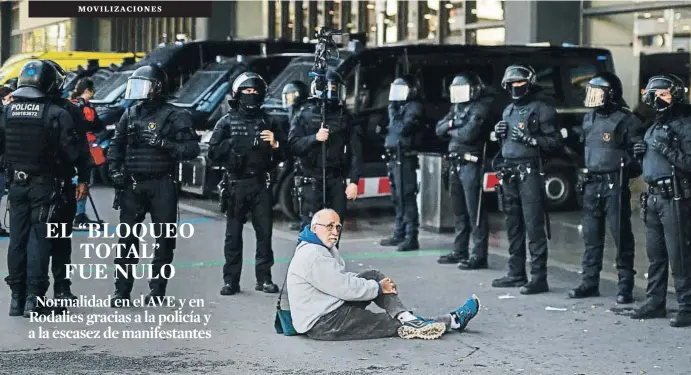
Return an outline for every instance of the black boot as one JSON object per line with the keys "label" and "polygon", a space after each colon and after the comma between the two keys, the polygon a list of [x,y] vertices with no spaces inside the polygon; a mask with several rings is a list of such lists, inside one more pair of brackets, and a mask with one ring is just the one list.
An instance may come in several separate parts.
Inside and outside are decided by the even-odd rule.
{"label": "black boot", "polygon": [[488,264],[487,259],[480,259],[476,257],[472,256],[467,261],[462,261],[458,264],[458,268],[462,270],[469,270],[488,269]]}
{"label": "black boot", "polygon": [[393,235],[393,236],[384,239],[380,241],[380,246],[397,246],[404,242],[404,237],[402,236]]}
{"label": "black boot", "polygon": [[457,264],[462,262],[467,261],[468,257],[467,255],[462,255],[454,252],[449,254],[440,256],[437,261],[440,264]]}
{"label": "black boot", "polygon": [[600,296],[599,287],[596,285],[592,286],[588,286],[584,284],[580,284],[579,286],[569,291],[568,296],[573,299],[578,299],[592,297],[596,297]]}
{"label": "black boot", "polygon": [[240,289],[239,284],[225,284],[222,288],[220,292],[221,295],[228,296],[233,295],[240,292]]}
{"label": "black boot", "polygon": [[144,301],[145,306],[148,306],[150,302],[154,306],[158,306],[159,304],[163,304],[163,299],[165,296],[165,291],[160,290],[156,289],[151,289],[149,293],[145,296]]}
{"label": "black boot", "polygon": [[691,311],[689,311],[681,310],[675,317],[670,320],[670,326],[673,327],[687,327],[691,326]]}
{"label": "black boot", "polygon": [[31,317],[31,313],[39,313],[40,315],[40,310],[37,304],[37,297],[34,295],[29,295],[26,297],[26,301],[24,305],[24,309],[23,314],[24,318],[29,318]]}
{"label": "black boot", "polygon": [[419,250],[420,246],[416,236],[414,237],[406,237],[403,243],[399,244],[397,250],[402,252],[406,251],[410,251]]}
{"label": "black boot", "polygon": [[530,295],[544,293],[548,292],[549,290],[548,284],[546,279],[542,278],[538,279],[532,278],[529,283],[520,288],[520,293],[524,295]]}
{"label": "black boot", "polygon": [[130,307],[131,305],[130,297],[130,293],[125,292],[116,290],[111,298],[110,303],[110,308],[117,308]]}
{"label": "black boot", "polygon": [[26,297],[23,292],[19,292],[15,293],[13,292],[11,296],[11,300],[10,307],[9,316],[21,316],[24,314],[24,310],[26,302]]}
{"label": "black boot", "polygon": [[629,304],[633,303],[633,297],[632,292],[626,291],[620,291],[617,295],[616,300],[618,304]]}
{"label": "black boot", "polygon": [[294,231],[301,231],[301,226],[299,222],[294,222],[289,225],[289,230]]}
{"label": "black boot", "polygon": [[257,281],[255,288],[255,290],[260,291],[262,291],[266,293],[276,293],[280,292],[278,286],[271,281],[269,280],[270,281],[265,281],[263,282]]}
{"label": "black boot", "polygon": [[78,297],[71,292],[69,288],[68,289],[56,290],[54,292],[54,299],[59,300],[78,300]]}
{"label": "black boot", "polygon": [[521,287],[527,284],[528,281],[526,276],[512,276],[508,275],[501,278],[492,281],[492,287],[502,288],[506,288]]}
{"label": "black boot", "polygon": [[659,305],[655,305],[648,301],[646,301],[640,308],[636,309],[630,317],[633,319],[645,319],[664,318],[667,314],[665,302]]}

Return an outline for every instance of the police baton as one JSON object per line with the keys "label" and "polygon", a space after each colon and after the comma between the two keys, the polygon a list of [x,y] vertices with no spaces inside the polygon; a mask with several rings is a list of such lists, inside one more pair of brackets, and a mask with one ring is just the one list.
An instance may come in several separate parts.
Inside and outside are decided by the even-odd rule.
{"label": "police baton", "polygon": [[678,240],[677,250],[679,254],[680,267],[682,275],[685,275],[684,252],[686,249],[686,243],[683,222],[682,220],[688,219],[681,216],[682,212],[681,201],[681,193],[680,188],[677,184],[678,180],[677,179],[676,168],[672,163],[671,167],[672,179],[673,201],[674,216],[676,220],[676,225]]}
{"label": "police baton", "polygon": [[618,253],[621,254],[622,250],[622,219],[622,210],[624,187],[624,158],[620,158],[619,179],[619,185],[618,204],[617,225],[617,229]]}
{"label": "police baton", "polygon": [[478,203],[476,217],[476,227],[480,228],[480,221],[482,209],[482,201],[484,189],[484,163],[486,155],[486,150],[487,142],[484,142],[483,147],[482,158],[478,161],[480,170],[480,186],[478,196]]}
{"label": "police baton", "polygon": [[543,208],[545,223],[545,228],[547,239],[551,241],[551,226],[549,213],[547,205],[546,181],[545,177],[545,173],[543,164],[542,151],[538,146],[538,154],[539,172],[542,181],[541,188]]}

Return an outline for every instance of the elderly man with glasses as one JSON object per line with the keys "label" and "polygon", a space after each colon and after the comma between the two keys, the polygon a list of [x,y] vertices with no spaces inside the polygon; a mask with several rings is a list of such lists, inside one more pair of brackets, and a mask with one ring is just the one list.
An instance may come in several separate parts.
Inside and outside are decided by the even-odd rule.
{"label": "elderly man with glasses", "polygon": [[[287,280],[288,297],[291,308],[292,321],[296,331],[313,339],[338,341],[382,338],[398,336],[404,338],[437,339],[450,330],[463,331],[471,319],[479,312],[480,300],[474,295],[466,301],[464,305],[450,313],[433,319],[428,319],[413,315],[402,303],[399,298],[395,282],[377,270],[364,271],[358,274],[345,271],[345,263],[336,246],[343,228],[338,214],[332,209],[323,209],[314,215],[311,224],[300,233],[295,254],[288,269]],[[365,309],[372,301],[387,313],[375,313]]]}

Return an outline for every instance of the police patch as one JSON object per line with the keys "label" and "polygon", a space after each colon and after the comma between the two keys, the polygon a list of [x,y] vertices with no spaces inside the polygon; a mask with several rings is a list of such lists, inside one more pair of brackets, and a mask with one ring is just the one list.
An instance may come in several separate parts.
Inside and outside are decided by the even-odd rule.
{"label": "police patch", "polygon": [[525,129],[525,123],[523,122],[519,122],[518,124],[518,128],[522,130]]}
{"label": "police patch", "polygon": [[10,104],[7,113],[7,118],[18,118],[41,119],[45,109],[46,103],[35,103],[19,102],[15,102]]}
{"label": "police patch", "polygon": [[603,134],[603,141],[608,142],[611,140],[611,134],[607,132],[606,132],[604,133]]}
{"label": "police patch", "polygon": [[155,130],[157,126],[158,125],[154,122],[150,122],[148,125],[148,129],[151,130]]}

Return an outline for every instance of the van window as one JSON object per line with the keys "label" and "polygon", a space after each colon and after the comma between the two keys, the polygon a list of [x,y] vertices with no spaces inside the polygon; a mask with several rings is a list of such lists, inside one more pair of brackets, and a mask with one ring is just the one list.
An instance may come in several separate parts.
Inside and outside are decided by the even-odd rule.
{"label": "van window", "polygon": [[559,74],[559,70],[558,66],[534,64],[531,65],[535,69],[536,75],[536,83],[542,90],[542,94],[549,98],[553,98],[557,103],[563,102],[564,100],[563,95],[558,95]]}
{"label": "van window", "polygon": [[365,65],[361,67],[361,80],[359,98],[358,97],[360,111],[387,107],[389,103],[388,97],[391,84],[396,77],[396,67],[397,63],[395,58],[385,58],[371,64]]}
{"label": "van window", "polygon": [[567,82],[568,86],[565,91],[568,91],[568,103],[569,107],[582,107],[585,97],[585,90],[588,82],[594,75],[598,73],[598,69],[595,65],[586,63],[581,65],[571,65],[568,69],[568,80]]}

